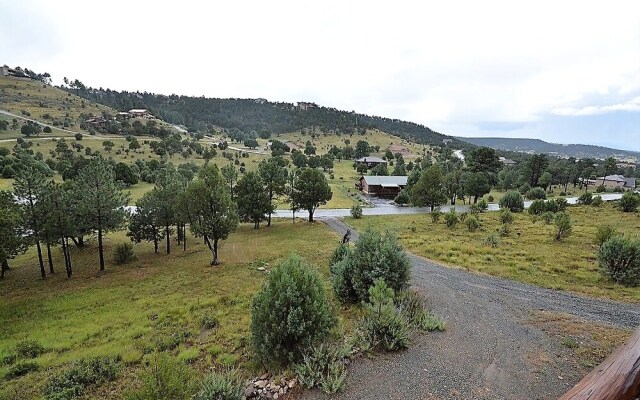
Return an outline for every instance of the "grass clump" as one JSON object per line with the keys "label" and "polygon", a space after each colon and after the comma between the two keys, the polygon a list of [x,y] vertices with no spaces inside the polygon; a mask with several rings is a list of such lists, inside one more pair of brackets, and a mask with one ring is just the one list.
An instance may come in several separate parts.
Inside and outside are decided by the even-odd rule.
{"label": "grass clump", "polygon": [[17,357],[26,359],[33,358],[37,357],[45,352],[44,347],[36,341],[32,340],[27,340],[20,342],[16,345],[15,349],[15,353]]}
{"label": "grass clump", "polygon": [[606,242],[610,239],[618,234],[617,230],[613,227],[609,225],[601,225],[596,228],[595,242],[600,248]]}
{"label": "grass clump", "polygon": [[382,279],[378,279],[375,283],[369,290],[369,298],[368,302],[364,304],[365,312],[365,317],[361,324],[362,341],[366,344],[366,348],[371,349],[381,349],[387,351],[392,351],[406,349],[409,344],[409,324],[394,303],[394,292]]}
{"label": "grass clump", "polygon": [[200,322],[201,328],[207,330],[213,329],[219,326],[219,324],[220,324],[218,319],[215,315],[211,314],[206,314],[201,317]]}
{"label": "grass clump", "polygon": [[497,248],[499,244],[499,240],[497,236],[495,234],[491,234],[487,236],[484,241],[484,245],[493,248]]}
{"label": "grass clump", "polygon": [[28,374],[35,371],[39,371],[39,366],[37,363],[30,361],[24,362],[19,362],[13,365],[7,372],[4,377],[8,380],[14,379]]}
{"label": "grass clump", "polygon": [[441,212],[440,208],[435,208],[430,214],[432,222],[433,223],[437,223],[439,220],[442,214],[442,210]]}
{"label": "grass clump", "polygon": [[324,343],[310,349],[303,357],[303,361],[296,365],[294,369],[301,384],[307,388],[319,387],[324,392],[328,394],[333,394],[343,388],[347,372],[344,363],[344,356],[338,348]]}
{"label": "grass clump", "polygon": [[110,357],[95,357],[97,358],[82,359],[72,364],[67,370],[60,374],[52,377],[46,384],[44,393],[47,400],[69,400],[81,396],[88,387],[116,379],[120,368],[120,360]]}
{"label": "grass clump", "polygon": [[155,353],[146,360],[146,367],[144,371],[141,375],[142,385],[140,389],[127,393],[126,399],[131,400],[169,400],[190,399],[196,393],[196,386],[192,371],[189,367],[179,360],[166,353]]}
{"label": "grass clump", "polygon": [[251,312],[251,328],[253,348],[257,361],[264,364],[276,364],[285,365],[299,360],[304,352],[327,335],[332,327],[336,325],[337,318],[326,297],[320,275],[298,256],[293,255],[279,265],[271,272],[262,288],[254,297]]}
{"label": "grass clump", "polygon": [[473,232],[479,229],[480,227],[480,223],[476,216],[471,216],[466,220],[466,224],[467,228],[470,232]]}
{"label": "grass clump", "polygon": [[411,290],[407,290],[396,294],[395,303],[403,317],[404,317],[411,327],[427,331],[442,331],[446,328],[443,320],[435,316],[424,308],[424,299],[418,292]]}
{"label": "grass clump", "polygon": [[514,219],[513,213],[509,210],[508,209],[504,209],[500,211],[500,217],[499,217],[502,224],[509,224],[513,223]]}
{"label": "grass clump", "polygon": [[444,215],[445,223],[448,228],[452,228],[456,226],[459,221],[458,213],[454,210],[456,209],[452,209]]}

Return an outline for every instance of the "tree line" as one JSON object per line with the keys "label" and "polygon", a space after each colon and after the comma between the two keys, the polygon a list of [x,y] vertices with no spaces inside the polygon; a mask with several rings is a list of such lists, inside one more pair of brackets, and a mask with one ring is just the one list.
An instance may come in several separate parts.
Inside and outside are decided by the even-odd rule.
{"label": "tree line", "polygon": [[109,233],[127,227],[127,234],[133,242],[148,241],[154,243],[155,253],[159,252],[159,244],[164,240],[167,255],[171,252],[171,239],[173,235],[186,251],[187,226],[195,237],[201,237],[212,253],[211,265],[217,265],[219,242],[227,238],[241,222],[251,222],[256,230],[264,220],[270,227],[277,196],[285,196],[293,211],[306,210],[312,223],[315,209],[332,198],[332,193],[324,175],[319,169],[303,168],[289,172],[286,161],[280,157],[273,157],[260,163],[257,172],[248,172],[239,179],[238,171],[232,163],[221,168],[209,163],[200,169],[194,179],[169,163],[160,165],[155,174],[155,187],[139,199],[131,211],[127,206],[131,197],[124,190],[124,185],[116,177],[116,165],[98,155],[90,158],[77,174],[61,183],[54,182],[50,171],[43,162],[24,154],[21,160],[22,168],[16,172],[13,193],[0,191],[0,218],[2,277],[10,270],[9,260],[24,252],[31,246],[36,247],[39,270],[42,278],[55,271],[51,247],[61,246],[66,274],[70,278],[74,272],[70,246],[84,247],[88,236],[97,238],[99,271],[105,270],[104,237]]}

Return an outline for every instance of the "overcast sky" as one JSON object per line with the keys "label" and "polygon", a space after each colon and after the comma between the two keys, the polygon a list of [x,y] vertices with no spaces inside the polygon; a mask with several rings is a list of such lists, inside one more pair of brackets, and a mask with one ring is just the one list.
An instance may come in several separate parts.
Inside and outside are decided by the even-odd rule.
{"label": "overcast sky", "polygon": [[0,62],[50,73],[58,84],[64,76],[79,79],[88,86],[125,90],[214,97],[265,98],[274,101],[312,101],[325,106],[419,122],[445,134],[463,136],[534,137],[553,142],[599,144],[640,151],[640,1],[476,1],[452,1],[430,6],[416,1],[313,2],[295,1],[70,1],[0,0]]}

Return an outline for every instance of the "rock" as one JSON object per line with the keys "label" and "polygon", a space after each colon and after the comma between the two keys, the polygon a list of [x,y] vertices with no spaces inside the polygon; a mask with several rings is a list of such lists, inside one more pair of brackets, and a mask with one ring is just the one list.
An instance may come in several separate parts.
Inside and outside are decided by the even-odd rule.
{"label": "rock", "polygon": [[273,396],[273,398],[274,400],[279,398],[279,394],[277,393],[276,392]]}
{"label": "rock", "polygon": [[261,271],[266,271],[266,268],[264,267],[258,267],[257,270],[263,272]]}
{"label": "rock", "polygon": [[262,376],[260,376],[259,380],[265,380],[269,378],[269,374],[267,373],[263,374]]}
{"label": "rock", "polygon": [[262,389],[264,389],[267,385],[268,384],[266,380],[257,380],[254,385],[259,388]]}
{"label": "rock", "polygon": [[245,398],[250,399],[256,396],[257,392],[256,392],[254,387],[253,384],[250,384],[249,386],[245,388],[244,393]]}
{"label": "rock", "polygon": [[290,389],[294,388],[297,382],[297,380],[295,378],[290,381],[289,380],[288,386]]}

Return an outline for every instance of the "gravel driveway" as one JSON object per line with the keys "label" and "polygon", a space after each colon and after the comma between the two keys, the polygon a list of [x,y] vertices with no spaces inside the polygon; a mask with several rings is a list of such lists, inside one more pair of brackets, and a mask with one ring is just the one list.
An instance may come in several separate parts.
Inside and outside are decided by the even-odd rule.
{"label": "gravel driveway", "polygon": [[[603,323],[622,328],[633,328],[640,324],[640,308],[635,305],[594,299],[578,295],[536,287],[511,281],[467,272],[463,270],[444,267],[411,254],[413,287],[424,292],[433,311],[447,320],[447,331],[419,335],[408,351],[376,356],[372,359],[362,358],[356,361],[357,366],[350,368],[345,391],[334,398],[343,399],[555,399],[582,378],[582,372],[577,371],[570,361],[570,351],[545,333],[527,323],[532,311],[547,311],[567,313],[588,321]],[[337,218],[328,218],[323,222],[342,235],[348,227]],[[325,398],[322,394],[313,392],[307,398]],[[353,231],[351,240],[357,240],[357,234]]]}

